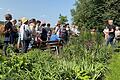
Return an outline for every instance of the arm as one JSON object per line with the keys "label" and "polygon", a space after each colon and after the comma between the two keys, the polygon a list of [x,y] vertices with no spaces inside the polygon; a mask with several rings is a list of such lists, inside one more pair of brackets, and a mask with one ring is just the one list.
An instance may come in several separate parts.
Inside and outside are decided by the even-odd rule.
{"label": "arm", "polygon": [[112,30],[108,32],[114,32],[114,29],[110,29]]}
{"label": "arm", "polygon": [[23,40],[24,32],[24,28],[23,27],[25,26],[21,26],[20,28],[20,32],[21,40]]}

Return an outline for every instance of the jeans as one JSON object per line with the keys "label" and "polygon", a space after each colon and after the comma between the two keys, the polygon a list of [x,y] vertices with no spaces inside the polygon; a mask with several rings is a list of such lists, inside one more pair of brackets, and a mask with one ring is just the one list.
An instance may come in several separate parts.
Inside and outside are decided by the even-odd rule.
{"label": "jeans", "polygon": [[30,41],[28,40],[23,40],[22,43],[22,53],[27,53],[28,48]]}
{"label": "jeans", "polygon": [[107,40],[106,46],[107,45],[108,47],[109,42],[113,47],[113,42],[114,36],[109,36]]}
{"label": "jeans", "polygon": [[15,33],[13,31],[10,36],[11,45],[12,44],[14,44],[15,38]]}

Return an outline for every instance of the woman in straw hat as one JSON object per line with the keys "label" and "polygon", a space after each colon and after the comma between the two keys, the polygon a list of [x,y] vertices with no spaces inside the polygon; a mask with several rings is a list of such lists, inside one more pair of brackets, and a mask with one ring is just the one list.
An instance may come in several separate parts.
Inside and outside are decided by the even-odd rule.
{"label": "woman in straw hat", "polygon": [[24,17],[22,19],[22,24],[20,28],[20,33],[22,45],[22,53],[27,53],[28,48],[31,38],[31,31],[28,25],[28,19]]}

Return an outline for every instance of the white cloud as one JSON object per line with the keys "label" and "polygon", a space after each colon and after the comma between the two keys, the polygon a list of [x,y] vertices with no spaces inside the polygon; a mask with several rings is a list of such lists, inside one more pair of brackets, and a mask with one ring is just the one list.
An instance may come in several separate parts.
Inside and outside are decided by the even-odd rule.
{"label": "white cloud", "polygon": [[0,8],[1,11],[3,8]]}

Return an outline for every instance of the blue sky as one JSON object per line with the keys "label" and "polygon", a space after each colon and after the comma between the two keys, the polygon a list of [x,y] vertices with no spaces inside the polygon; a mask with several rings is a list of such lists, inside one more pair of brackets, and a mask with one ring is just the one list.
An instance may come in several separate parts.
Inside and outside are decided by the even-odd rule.
{"label": "blue sky", "polygon": [[13,14],[13,18],[17,19],[24,16],[30,19],[30,18],[34,18],[45,21],[45,22],[49,22],[52,23],[53,26],[57,21],[60,13],[63,15],[68,16],[68,19],[70,23],[71,21],[72,16],[71,18],[70,8],[71,9],[72,9],[75,2],[75,0],[0,0],[0,20],[4,20],[4,14],[8,13],[12,13]]}

